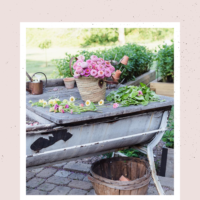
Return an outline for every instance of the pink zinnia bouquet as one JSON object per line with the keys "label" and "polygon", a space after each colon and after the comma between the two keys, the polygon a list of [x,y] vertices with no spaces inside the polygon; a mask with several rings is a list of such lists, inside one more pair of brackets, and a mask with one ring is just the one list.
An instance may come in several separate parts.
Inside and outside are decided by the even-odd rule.
{"label": "pink zinnia bouquet", "polygon": [[88,76],[102,79],[106,77],[107,78],[111,77],[112,73],[116,70],[115,69],[111,64],[109,61],[105,61],[103,58],[99,58],[95,55],[92,55],[89,59],[85,61],[85,57],[83,55],[79,55],[81,56],[78,56],[78,60],[74,63],[73,68],[75,70],[74,75],[75,78],[78,78],[82,76],[88,77]]}

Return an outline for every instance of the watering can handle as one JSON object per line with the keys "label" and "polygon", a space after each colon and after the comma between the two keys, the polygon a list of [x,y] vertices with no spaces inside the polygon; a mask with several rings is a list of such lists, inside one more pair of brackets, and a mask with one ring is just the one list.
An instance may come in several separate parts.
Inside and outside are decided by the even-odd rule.
{"label": "watering can handle", "polygon": [[70,60],[69,65],[70,70],[72,77],[73,75],[71,67],[72,63],[72,62],[74,59],[78,60],[78,58],[76,57],[72,57]]}
{"label": "watering can handle", "polygon": [[35,74],[41,73],[45,76],[46,82],[46,83],[43,87],[44,89],[47,85],[47,79],[46,75],[42,72],[37,72],[33,74],[32,77],[33,78]]}
{"label": "watering can handle", "polygon": [[28,73],[27,71],[26,73],[27,78],[28,77],[31,82],[33,81],[29,74]]}

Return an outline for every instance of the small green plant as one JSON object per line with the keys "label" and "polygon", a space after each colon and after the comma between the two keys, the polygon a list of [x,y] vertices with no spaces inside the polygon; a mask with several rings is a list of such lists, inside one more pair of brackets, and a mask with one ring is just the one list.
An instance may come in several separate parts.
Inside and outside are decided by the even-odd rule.
{"label": "small green plant", "polygon": [[166,142],[166,147],[173,148],[174,148],[174,107],[172,107],[168,123],[167,128],[168,126],[168,129],[163,136],[162,140],[165,142]]}
{"label": "small green plant", "polygon": [[[170,44],[172,45],[166,45],[159,46],[160,50],[158,52],[155,56],[155,61],[157,61],[157,68],[164,82],[173,82],[174,74],[174,43]],[[174,41],[172,40],[171,40],[172,42]]]}
{"label": "small green plant", "polygon": [[107,158],[111,158],[113,153],[114,152],[111,152],[103,154],[103,156]]}
{"label": "small green plant", "polygon": [[124,154],[128,157],[139,157],[144,155],[144,154],[137,150],[132,148],[128,148],[130,149],[127,149],[119,151],[120,152]]}
{"label": "small green plant", "polygon": [[159,162],[157,159],[155,162],[155,167],[157,172],[159,169],[159,165],[160,167]]}
{"label": "small green plant", "polygon": [[50,48],[52,44],[51,40],[45,40],[44,42],[40,43],[38,47],[45,50],[46,66],[47,68],[47,54],[46,49]]}

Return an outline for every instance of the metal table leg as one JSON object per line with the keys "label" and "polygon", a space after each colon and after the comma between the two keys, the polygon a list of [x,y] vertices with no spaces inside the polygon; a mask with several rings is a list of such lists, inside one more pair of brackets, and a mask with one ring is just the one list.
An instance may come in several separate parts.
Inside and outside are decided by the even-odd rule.
{"label": "metal table leg", "polygon": [[[155,164],[154,162],[153,149],[159,142],[162,138],[165,131],[159,131],[156,135],[154,139],[147,145],[147,156],[149,161],[150,167],[152,173],[152,177],[153,179],[159,194],[161,195],[165,195],[164,191],[161,185],[157,175],[156,172]],[[160,129],[162,129],[166,128],[168,119],[169,113],[168,111],[165,111],[163,115],[160,127]]]}

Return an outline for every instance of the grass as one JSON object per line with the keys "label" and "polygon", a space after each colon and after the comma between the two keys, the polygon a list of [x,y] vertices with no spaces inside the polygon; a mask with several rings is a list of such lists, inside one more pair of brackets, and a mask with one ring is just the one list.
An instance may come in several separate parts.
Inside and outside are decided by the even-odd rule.
{"label": "grass", "polygon": [[44,61],[30,60],[26,60],[26,69],[30,76],[31,76],[36,72],[42,72],[46,74],[47,78],[51,78],[51,73],[52,75],[53,70],[55,70],[55,65],[53,65],[51,61],[49,61],[47,67],[46,66],[46,62]]}

